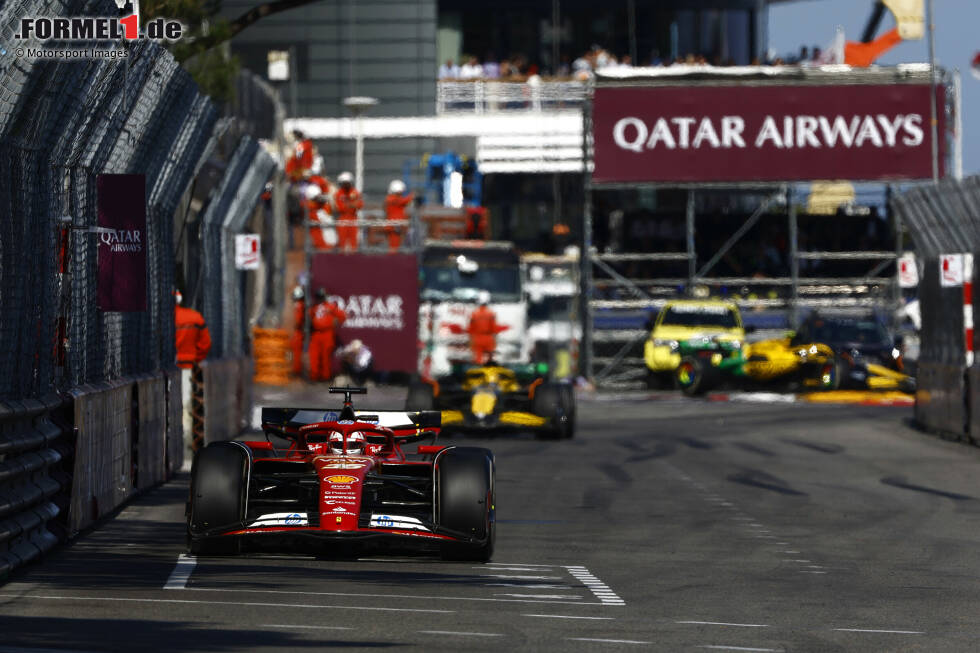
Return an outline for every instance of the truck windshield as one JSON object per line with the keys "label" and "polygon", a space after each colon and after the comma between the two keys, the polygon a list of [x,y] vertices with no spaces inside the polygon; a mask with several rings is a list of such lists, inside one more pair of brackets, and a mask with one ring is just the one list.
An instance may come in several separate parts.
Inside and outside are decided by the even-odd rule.
{"label": "truck windshield", "polygon": [[440,301],[450,300],[469,301],[476,301],[481,291],[488,291],[491,295],[491,300],[495,302],[512,302],[520,300],[520,275],[519,268],[487,265],[480,265],[478,270],[472,273],[461,272],[456,265],[430,265],[422,266],[422,299]]}
{"label": "truck windshield", "polygon": [[668,306],[660,324],[672,326],[700,327],[705,326],[724,328],[735,328],[739,326],[735,313],[729,308],[722,306],[717,307],[711,306]]}

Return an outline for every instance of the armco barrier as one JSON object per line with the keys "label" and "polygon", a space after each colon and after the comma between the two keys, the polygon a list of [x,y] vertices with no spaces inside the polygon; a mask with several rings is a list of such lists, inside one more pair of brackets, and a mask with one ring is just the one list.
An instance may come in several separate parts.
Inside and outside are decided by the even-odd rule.
{"label": "armco barrier", "polygon": [[183,436],[184,432],[183,419],[183,404],[181,388],[181,372],[178,368],[165,373],[167,402],[166,407],[166,467],[167,475],[171,476],[181,470],[184,458]]}
{"label": "armco barrier", "polygon": [[167,411],[166,376],[148,376],[138,379],[135,384],[136,402],[138,413],[138,421],[134,422],[138,429],[137,459],[135,469],[135,487],[140,490],[149,488],[165,481],[167,477],[166,460],[167,434]]}
{"label": "armco barrier", "polygon": [[203,426],[204,444],[231,439],[240,434],[248,418],[251,404],[253,365],[250,357],[237,357],[203,361],[200,365],[203,390]]}
{"label": "armco barrier", "polygon": [[919,294],[922,319],[921,339],[922,343],[917,372],[917,387],[915,413],[916,422],[927,430],[939,432],[958,437],[966,437],[969,419],[966,389],[966,352],[964,334],[963,286],[942,286],[940,278],[940,259],[936,257],[926,259],[923,264],[923,272],[919,287]]}
{"label": "armco barrier", "polygon": [[131,495],[133,489],[132,478],[132,383],[119,381],[91,386],[81,386],[72,391],[74,407],[75,440],[74,444],[75,458],[68,529],[70,536],[87,527],[116,508]]}
{"label": "armco barrier", "polygon": [[32,399],[0,403],[0,582],[15,567],[35,559],[58,543],[59,538],[50,528],[65,502],[64,490],[66,477],[59,467],[66,451],[62,428],[51,419],[51,412],[61,406],[62,402],[56,395],[41,401]]}

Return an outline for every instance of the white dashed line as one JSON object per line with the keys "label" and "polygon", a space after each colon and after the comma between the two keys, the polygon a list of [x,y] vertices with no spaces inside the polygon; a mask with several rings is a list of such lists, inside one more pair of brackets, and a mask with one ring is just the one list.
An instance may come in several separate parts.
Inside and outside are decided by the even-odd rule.
{"label": "white dashed line", "polygon": [[847,628],[836,628],[835,631],[848,632],[874,633],[895,634],[912,634],[917,635],[926,634],[922,631],[893,630],[879,629],[869,629]]}
{"label": "white dashed line", "polygon": [[[433,600],[495,602],[553,603],[561,603],[591,605],[602,605],[598,603],[580,603],[576,601],[568,601],[528,599],[454,596],[385,594],[377,593],[321,592],[317,592],[294,590],[236,589],[216,588],[193,587],[184,589],[189,592],[258,593],[264,595],[292,595],[342,597],[355,598],[394,598],[418,600]],[[517,584],[486,584],[489,585],[505,585],[530,589],[540,587]],[[567,586],[547,586],[562,589],[572,589]],[[564,597],[577,600],[580,597]]]}
{"label": "white dashed line", "polygon": [[783,649],[745,647],[739,646],[717,645],[700,645],[698,648],[721,650],[734,650],[739,651],[762,652],[781,652]]}
{"label": "white dashed line", "polygon": [[126,597],[89,597],[50,595],[38,595],[0,594],[0,598],[16,598],[21,601],[28,600],[90,601],[149,603],[222,605],[257,607],[323,609],[379,611],[452,614],[456,610],[448,610],[413,608],[398,608],[363,606],[298,604],[286,604],[263,602],[210,601],[182,599],[161,599]]}
{"label": "white dashed line", "polygon": [[594,620],[613,620],[613,617],[578,616],[562,615],[536,614],[522,614],[521,616],[529,617],[544,618],[571,619]]}
{"label": "white dashed line", "polygon": [[625,605],[625,601],[614,592],[604,583],[596,577],[583,566],[565,566],[569,573],[588,588],[603,604],[614,605]]}
{"label": "white dashed line", "polygon": [[482,574],[483,577],[504,579],[509,580],[561,580],[561,577],[557,576],[532,576],[512,575]]}
{"label": "white dashed line", "polygon": [[548,595],[544,594],[540,595],[534,595],[510,593],[498,593],[494,596],[515,597],[519,598],[540,599],[579,599],[582,597],[571,595]]}
{"label": "white dashed line", "polygon": [[276,628],[295,629],[324,630],[353,630],[353,627],[335,626],[298,625],[290,624],[264,624],[260,627]]}
{"label": "white dashed line", "polygon": [[766,624],[746,624],[740,623],[718,622],[697,621],[689,620],[682,621],[677,621],[674,623],[681,624],[708,625],[738,627],[761,628],[770,627]]}
{"label": "white dashed line", "polygon": [[499,637],[504,635],[495,633],[465,632],[432,630],[431,630],[420,630],[419,633],[426,634],[456,636],[494,637]]}
{"label": "white dashed line", "polygon": [[653,642],[645,641],[614,639],[591,638],[579,637],[570,637],[565,639],[569,641],[579,641],[588,642],[605,643],[626,644],[643,645],[650,644]]}
{"label": "white dashed line", "polygon": [[188,556],[184,554],[179,554],[175,568],[162,589],[177,590],[185,589],[189,579],[197,562],[196,558]]}

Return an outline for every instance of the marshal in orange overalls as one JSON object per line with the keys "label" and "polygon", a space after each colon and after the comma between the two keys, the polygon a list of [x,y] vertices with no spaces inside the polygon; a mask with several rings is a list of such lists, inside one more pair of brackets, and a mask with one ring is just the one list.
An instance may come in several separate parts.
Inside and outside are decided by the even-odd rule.
{"label": "marshal in orange overalls", "polygon": [[361,194],[350,183],[342,183],[334,195],[334,204],[336,209],[338,242],[339,249],[350,251],[356,250],[358,246],[358,228],[356,224],[358,210],[362,209],[364,204]]}
{"label": "marshal in orange overalls", "polygon": [[471,350],[476,364],[484,364],[493,356],[495,349],[496,334],[507,329],[507,325],[499,325],[492,309],[485,305],[481,305],[472,312],[467,330],[470,336]]}
{"label": "marshal in orange overalls", "polygon": [[188,369],[205,359],[212,345],[210,334],[202,314],[195,310],[178,305],[175,306],[176,345],[177,367]]}
{"label": "marshal in orange overalls", "polygon": [[310,359],[310,375],[311,381],[325,381],[331,377],[331,364],[333,352],[336,346],[337,338],[337,331],[346,319],[346,313],[334,303],[324,298],[314,306],[312,314],[312,332],[309,349]]}

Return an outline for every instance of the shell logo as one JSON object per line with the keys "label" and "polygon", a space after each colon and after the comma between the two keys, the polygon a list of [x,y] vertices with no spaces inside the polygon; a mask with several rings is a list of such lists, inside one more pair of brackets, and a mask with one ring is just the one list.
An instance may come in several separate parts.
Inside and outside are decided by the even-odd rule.
{"label": "shell logo", "polygon": [[336,475],[332,476],[329,476],[324,479],[326,482],[338,484],[348,484],[357,482],[358,478],[353,476],[343,475]]}

